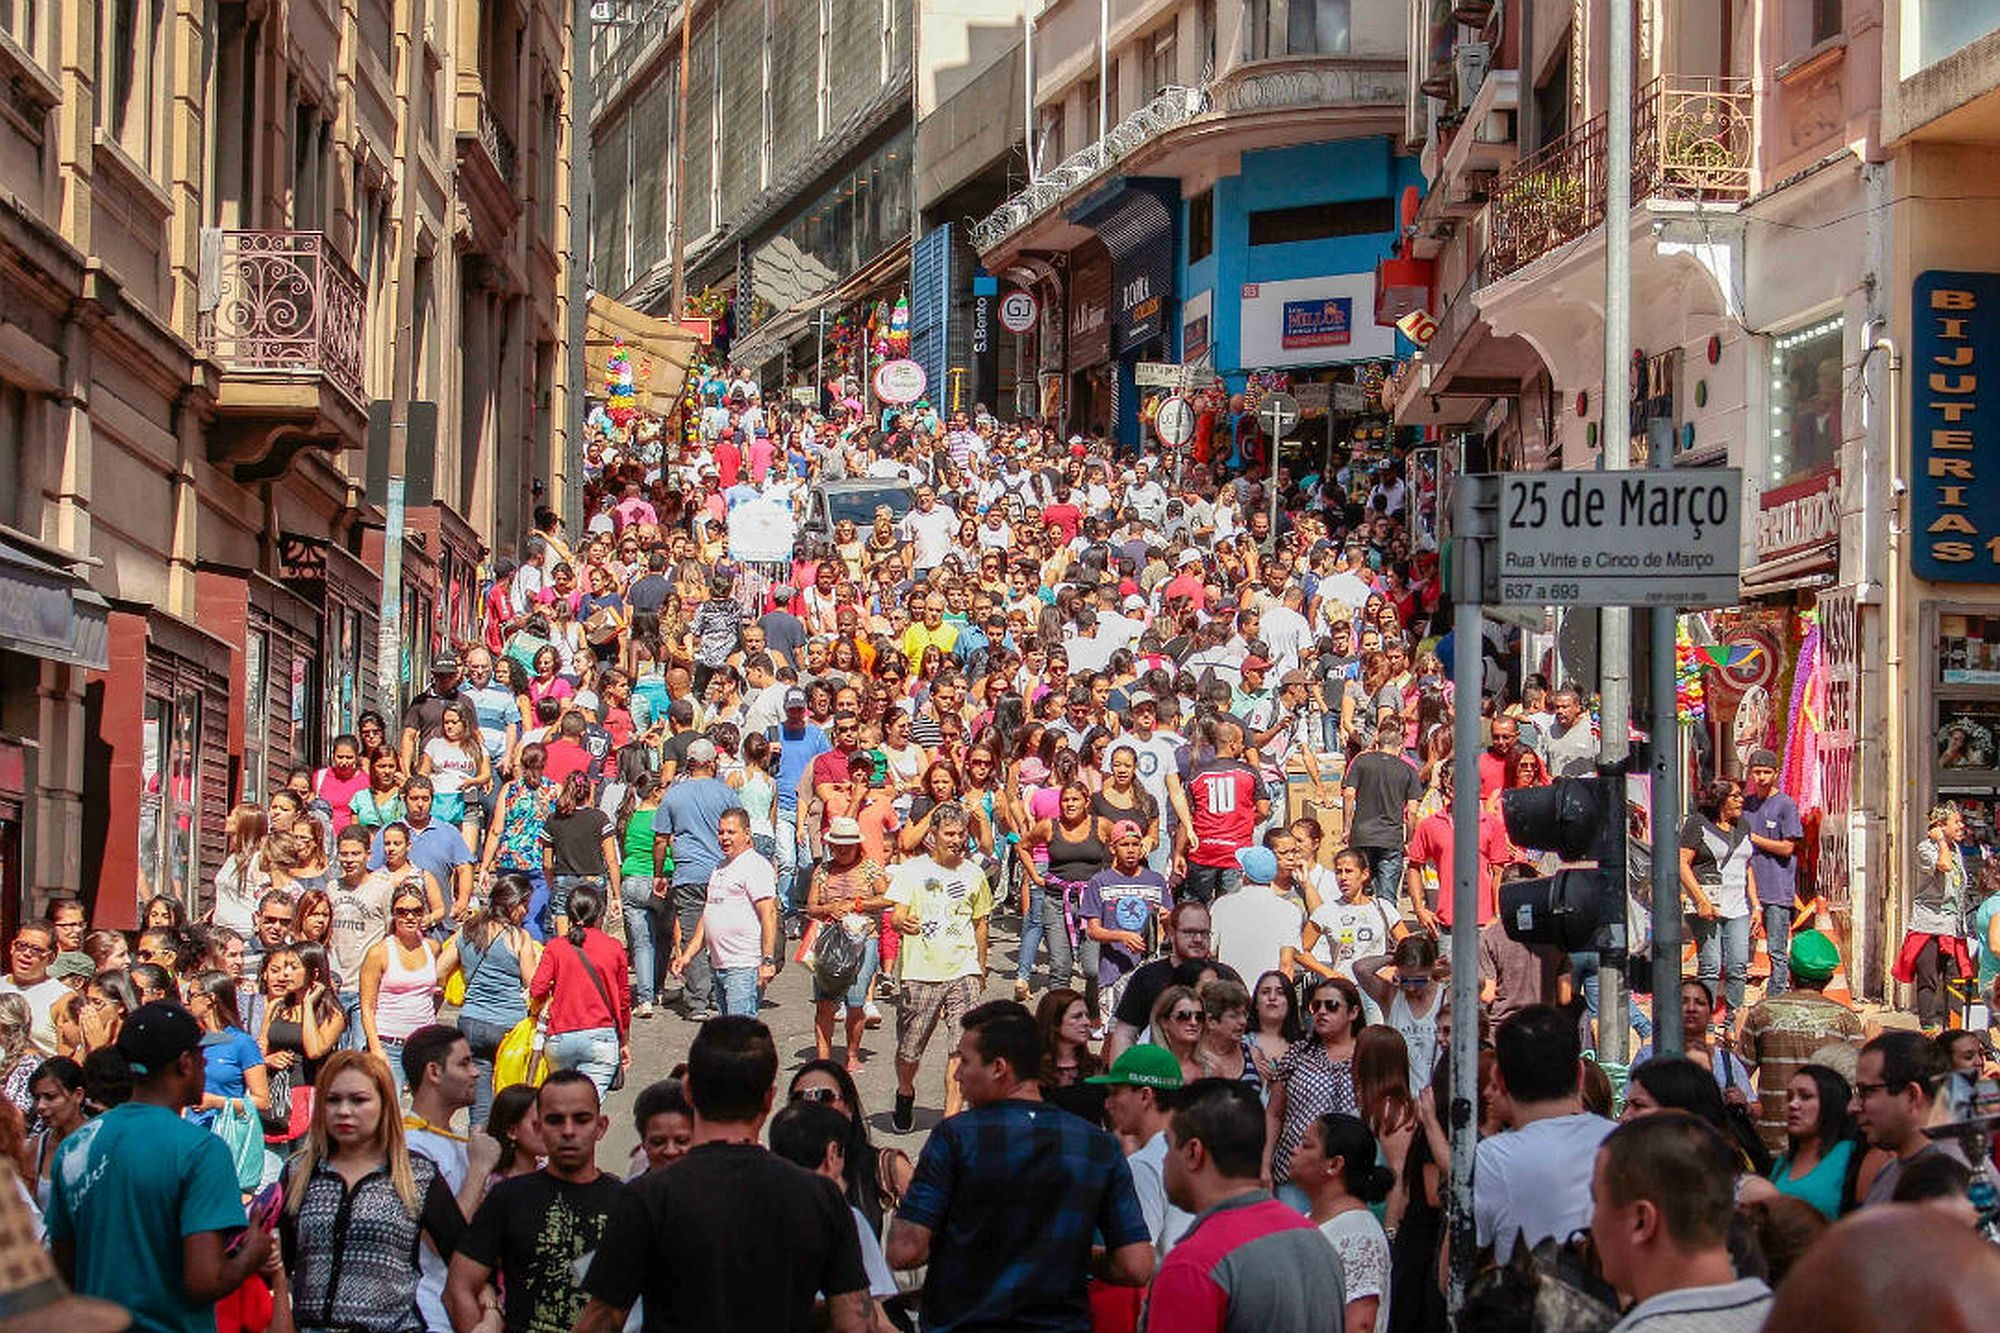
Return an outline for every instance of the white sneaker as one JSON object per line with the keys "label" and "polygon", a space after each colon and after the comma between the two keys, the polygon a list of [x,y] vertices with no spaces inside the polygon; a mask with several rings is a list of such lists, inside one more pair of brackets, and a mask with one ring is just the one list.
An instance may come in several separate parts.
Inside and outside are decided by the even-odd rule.
{"label": "white sneaker", "polygon": [[654,1006],[649,1002],[642,1002],[633,1007],[633,1013],[634,1019],[647,1019],[654,1016]]}
{"label": "white sneaker", "polygon": [[872,1029],[879,1027],[882,1021],[882,1016],[879,1008],[874,1001],[867,1001],[863,1007],[865,1027]]}

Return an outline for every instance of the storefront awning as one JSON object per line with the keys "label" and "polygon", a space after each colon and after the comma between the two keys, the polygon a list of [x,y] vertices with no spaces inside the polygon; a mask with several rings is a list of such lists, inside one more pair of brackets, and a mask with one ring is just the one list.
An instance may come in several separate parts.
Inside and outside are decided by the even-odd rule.
{"label": "storefront awning", "polygon": [[906,281],[911,245],[904,237],[836,285],[773,315],[729,349],[730,362],[747,366],[759,366],[773,358],[794,338],[806,332],[819,309],[840,310],[891,285],[901,287]]}
{"label": "storefront awning", "polygon": [[608,379],[607,362],[621,343],[631,355],[636,395],[643,410],[660,414],[670,413],[679,403],[687,369],[696,355],[700,340],[692,333],[668,321],[650,316],[600,294],[591,296],[587,318],[585,352],[586,383],[589,391],[601,396]]}
{"label": "storefront awning", "polygon": [[1743,569],[1739,578],[1745,597],[1769,596],[1806,588],[1831,586],[1837,580],[1838,556],[1827,548],[1815,547],[1756,563]]}
{"label": "storefront awning", "polygon": [[71,572],[5,540],[0,540],[0,650],[102,671],[108,664],[108,603]]}

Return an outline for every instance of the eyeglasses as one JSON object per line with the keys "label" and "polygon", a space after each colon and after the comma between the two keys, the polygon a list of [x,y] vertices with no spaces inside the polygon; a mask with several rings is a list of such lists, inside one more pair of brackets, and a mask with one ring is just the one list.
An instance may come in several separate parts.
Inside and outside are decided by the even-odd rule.
{"label": "eyeglasses", "polygon": [[1204,1017],[1204,1013],[1200,1010],[1177,1010],[1170,1013],[1169,1017],[1172,1021],[1181,1022],[1201,1021]]}
{"label": "eyeglasses", "polygon": [[12,952],[29,956],[42,956],[54,952],[52,949],[24,940],[15,940],[11,946]]}
{"label": "eyeglasses", "polygon": [[1878,1093],[1884,1093],[1890,1091],[1890,1085],[1885,1082],[1865,1082],[1855,1081],[1852,1086],[1856,1100],[1864,1100]]}
{"label": "eyeglasses", "polygon": [[792,1100],[813,1103],[833,1103],[841,1100],[841,1095],[838,1089],[830,1087],[809,1087],[795,1090],[792,1095]]}
{"label": "eyeglasses", "polygon": [[268,924],[290,924],[294,919],[294,915],[289,913],[281,915],[270,913],[259,913],[259,921]]}
{"label": "eyeglasses", "polygon": [[1310,1009],[1314,1012],[1339,1012],[1345,1007],[1344,1001],[1336,999],[1315,1000],[1310,1003]]}
{"label": "eyeglasses", "polygon": [[420,918],[426,915],[427,908],[408,908],[398,907],[393,910],[393,915],[400,918],[407,917]]}

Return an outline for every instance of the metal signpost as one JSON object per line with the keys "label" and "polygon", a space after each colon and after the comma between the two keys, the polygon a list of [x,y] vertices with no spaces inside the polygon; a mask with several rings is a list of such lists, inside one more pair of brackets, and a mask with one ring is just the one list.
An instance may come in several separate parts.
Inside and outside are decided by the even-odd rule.
{"label": "metal signpost", "polygon": [[[1482,607],[1644,606],[1658,608],[1651,675],[1652,827],[1656,1004],[1680,973],[1677,829],[1679,746],[1671,620],[1678,609],[1735,604],[1739,595],[1742,475],[1739,469],[1663,469],[1619,472],[1579,471],[1460,475],[1453,494],[1455,753],[1452,952],[1455,959],[1472,960],[1477,953],[1480,708],[1483,686]],[[1453,1024],[1451,1048],[1452,1098],[1444,1112],[1450,1137],[1450,1308],[1460,1308],[1474,1258],[1473,1160],[1477,1145],[1478,1024]],[[1451,1005],[1460,1014],[1477,1013],[1477,967],[1453,967]],[[1664,1053],[1678,1036],[1671,1012],[1656,1027]]]}
{"label": "metal signpost", "polygon": [[1269,442],[1267,485],[1270,503],[1270,530],[1274,540],[1278,529],[1279,491],[1278,476],[1280,444],[1300,422],[1301,412],[1299,402],[1288,393],[1274,392],[1265,396],[1258,406],[1257,415]]}

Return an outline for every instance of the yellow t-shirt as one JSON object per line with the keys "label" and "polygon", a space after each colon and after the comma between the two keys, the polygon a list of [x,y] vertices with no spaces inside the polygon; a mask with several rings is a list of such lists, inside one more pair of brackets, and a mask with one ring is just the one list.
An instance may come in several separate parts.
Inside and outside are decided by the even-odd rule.
{"label": "yellow t-shirt", "polygon": [[954,648],[959,631],[958,626],[950,621],[944,621],[934,630],[921,623],[912,624],[905,630],[902,646],[913,672],[920,669],[924,652],[927,647],[935,645],[948,657]]}
{"label": "yellow t-shirt", "polygon": [[986,873],[968,860],[949,870],[927,855],[901,863],[895,870],[886,896],[891,904],[912,908],[921,929],[903,935],[900,950],[902,978],[908,982],[945,982],[979,974],[980,966],[974,923],[990,916],[994,906]]}

